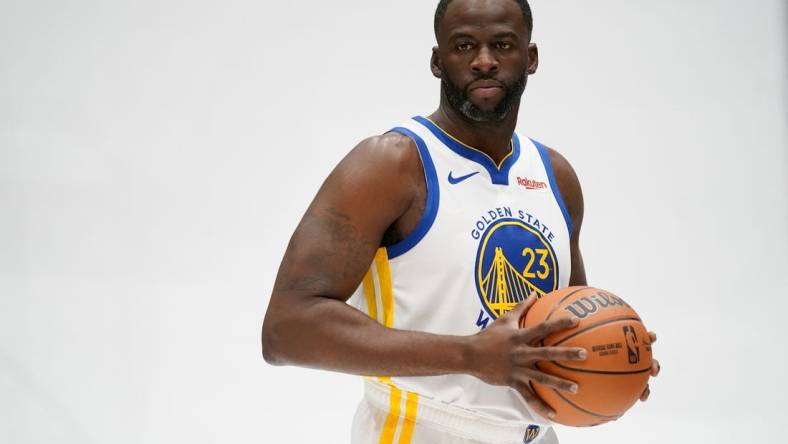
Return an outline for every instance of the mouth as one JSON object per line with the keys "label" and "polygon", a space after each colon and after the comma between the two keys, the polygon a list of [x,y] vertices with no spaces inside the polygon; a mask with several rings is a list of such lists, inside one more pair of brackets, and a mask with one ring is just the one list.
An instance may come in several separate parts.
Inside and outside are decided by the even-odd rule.
{"label": "mouth", "polygon": [[503,89],[503,85],[500,81],[486,79],[484,80],[479,80],[472,82],[469,86],[469,91],[480,90],[486,90],[490,91],[496,89]]}
{"label": "mouth", "polygon": [[504,85],[499,81],[488,79],[473,81],[469,86],[468,91],[468,96],[472,98],[479,107],[483,102],[487,106],[491,106],[498,101],[502,99],[505,93]]}

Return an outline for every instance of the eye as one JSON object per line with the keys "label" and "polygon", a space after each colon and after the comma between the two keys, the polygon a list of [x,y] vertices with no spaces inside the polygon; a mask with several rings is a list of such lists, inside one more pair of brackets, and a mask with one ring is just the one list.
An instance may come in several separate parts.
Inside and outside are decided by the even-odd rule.
{"label": "eye", "polygon": [[460,51],[467,51],[471,49],[472,49],[473,46],[472,43],[468,42],[460,42],[456,47],[457,50]]}
{"label": "eye", "polygon": [[496,47],[499,49],[504,49],[504,50],[512,48],[512,44],[510,42],[500,41],[496,43]]}

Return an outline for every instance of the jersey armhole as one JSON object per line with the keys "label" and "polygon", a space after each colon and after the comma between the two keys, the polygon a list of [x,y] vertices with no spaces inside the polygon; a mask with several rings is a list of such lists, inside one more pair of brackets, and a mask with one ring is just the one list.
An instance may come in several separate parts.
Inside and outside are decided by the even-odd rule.
{"label": "jersey armhole", "polygon": [[422,216],[413,231],[400,241],[388,247],[387,249],[389,260],[400,256],[416,246],[421,239],[425,236],[431,227],[436,217],[439,204],[439,189],[435,167],[429,152],[423,139],[409,129],[402,127],[395,127],[388,132],[396,132],[412,139],[416,144],[423,168],[425,176],[426,190],[427,194],[425,207]]}
{"label": "jersey armhole", "polygon": [[550,161],[548,149],[542,144],[534,139],[530,139],[536,147],[539,153],[549,180],[551,189],[565,219],[569,235],[571,238],[573,231],[573,227],[570,216],[558,187],[551,161]]}

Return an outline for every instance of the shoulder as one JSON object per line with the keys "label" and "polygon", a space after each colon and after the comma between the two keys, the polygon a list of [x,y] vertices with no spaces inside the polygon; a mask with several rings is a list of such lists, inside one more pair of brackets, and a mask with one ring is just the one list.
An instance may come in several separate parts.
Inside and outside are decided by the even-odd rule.
{"label": "shoulder", "polygon": [[394,175],[411,174],[420,169],[420,159],[416,144],[413,139],[397,132],[390,132],[366,138],[356,145],[343,160],[340,165],[349,166],[358,172],[365,171],[375,174],[381,174],[387,177]]}
{"label": "shoulder", "polygon": [[369,137],[363,140],[355,147],[351,153],[361,156],[376,160],[388,162],[394,164],[406,163],[418,157],[417,147],[413,139],[403,134],[396,132],[389,132],[384,134]]}
{"label": "shoulder", "polygon": [[393,132],[366,138],[358,143],[340,162],[331,173],[321,189],[325,194],[340,196],[357,204],[371,209],[383,205],[392,209],[397,217],[409,206],[424,180],[419,155],[415,142],[405,135]]}
{"label": "shoulder", "polygon": [[562,182],[569,188],[580,188],[579,180],[574,169],[568,160],[560,152],[553,148],[546,146],[548,154],[556,179],[559,183],[559,187]]}
{"label": "shoulder", "polygon": [[546,147],[550,161],[559,190],[569,213],[576,231],[579,230],[582,221],[584,210],[584,204],[582,190],[579,179],[574,169],[568,160],[558,151],[550,147]]}
{"label": "shoulder", "polygon": [[369,177],[392,193],[403,193],[410,196],[423,180],[421,160],[415,141],[406,135],[394,132],[387,133],[366,138],[353,148],[337,168],[350,173],[357,178]]}

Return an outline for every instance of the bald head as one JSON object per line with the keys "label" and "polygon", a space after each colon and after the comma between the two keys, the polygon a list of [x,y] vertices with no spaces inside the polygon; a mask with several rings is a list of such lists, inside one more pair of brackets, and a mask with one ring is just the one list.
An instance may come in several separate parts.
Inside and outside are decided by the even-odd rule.
{"label": "bald head", "polygon": [[[434,22],[434,31],[437,38],[443,18],[450,3],[457,0],[440,0],[435,11]],[[529,32],[533,31],[533,22],[531,9],[527,0],[505,0],[508,1],[512,1],[517,3],[523,15],[524,21]]]}

